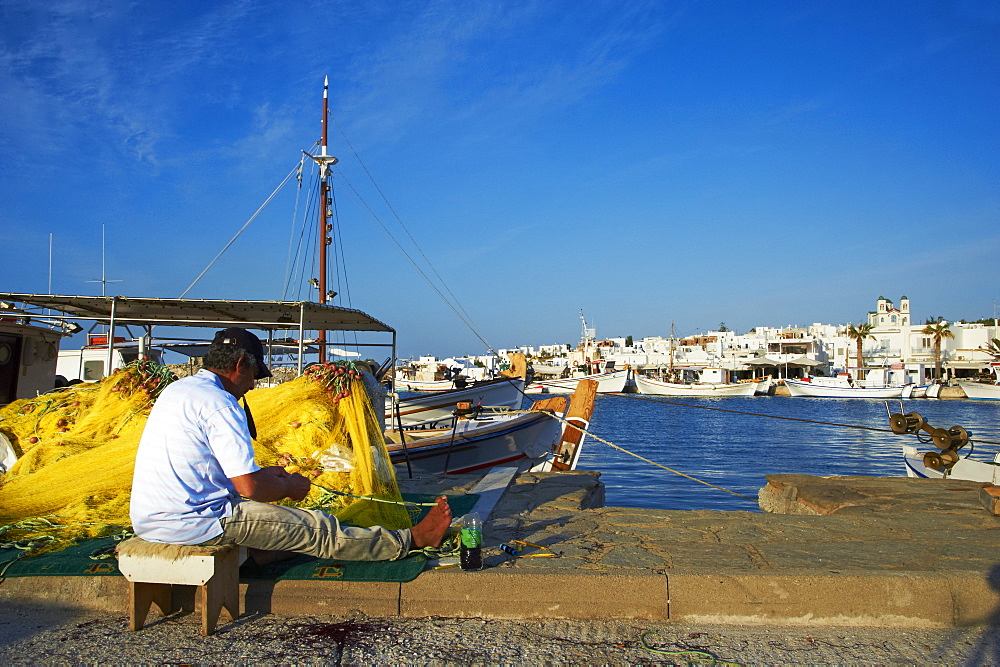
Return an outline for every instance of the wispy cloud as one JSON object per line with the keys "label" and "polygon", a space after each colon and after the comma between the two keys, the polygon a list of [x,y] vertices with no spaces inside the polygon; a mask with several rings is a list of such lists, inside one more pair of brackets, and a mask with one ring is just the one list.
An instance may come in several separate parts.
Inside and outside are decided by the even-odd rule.
{"label": "wispy cloud", "polygon": [[358,89],[342,103],[346,108],[366,111],[352,115],[366,118],[365,132],[389,135],[415,127],[441,126],[478,119],[481,127],[495,129],[499,118],[509,123],[538,118],[575,104],[611,81],[669,27],[676,16],[662,12],[660,3],[628,4],[599,3],[582,12],[578,6],[529,3],[434,4],[399,34],[369,54],[360,54],[350,68],[357,73]]}
{"label": "wispy cloud", "polygon": [[[240,51],[233,47],[257,5],[243,0],[217,5],[205,11],[181,13],[184,18],[169,18],[173,10],[144,3],[115,3],[104,8],[82,0],[60,0],[45,3],[5,2],[0,57],[3,84],[0,95],[5,122],[4,141],[26,153],[65,152],[74,139],[85,141],[100,136],[102,141],[89,147],[88,159],[101,159],[101,152],[111,151],[136,162],[154,165],[159,161],[158,148],[163,138],[175,132],[175,118],[185,111],[191,99],[184,87],[198,84],[184,80],[207,64],[224,70],[227,58]],[[224,90],[222,84],[218,89],[198,91],[198,101]]]}
{"label": "wispy cloud", "polygon": [[781,125],[785,123],[813,113],[824,108],[825,104],[818,98],[813,99],[796,101],[773,111],[764,121],[765,126]]}
{"label": "wispy cloud", "polygon": [[95,8],[92,3],[64,0],[50,3],[9,3],[5,5],[4,47],[0,53],[0,68],[6,73],[2,105],[11,122],[4,138],[14,146],[34,155],[71,150],[74,136],[92,136],[96,130],[117,138],[118,149],[132,154],[138,160],[152,161],[155,134],[136,108],[121,96],[123,92],[142,87],[122,86],[118,70],[123,64],[116,59],[125,55],[107,44],[120,29],[127,25],[131,7],[125,4],[102,10]]}

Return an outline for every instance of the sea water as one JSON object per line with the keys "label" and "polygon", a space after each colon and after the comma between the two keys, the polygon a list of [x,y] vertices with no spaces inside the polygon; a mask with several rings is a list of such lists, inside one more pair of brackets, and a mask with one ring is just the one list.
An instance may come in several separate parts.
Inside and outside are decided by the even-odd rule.
{"label": "sea water", "polygon": [[[817,399],[768,396],[749,398],[675,398],[632,395],[598,395],[589,430],[605,440],[655,462],[704,481],[755,499],[768,474],[793,473],[819,475],[905,476],[901,446],[917,444],[915,437],[849,427],[858,426],[889,430],[886,401],[862,399]],[[616,450],[592,438],[586,438],[578,469],[600,471],[606,488],[606,505],[685,510],[698,509],[759,511],[756,502],[692,481]],[[1000,443],[1000,402],[985,401],[924,399],[904,401],[901,412],[919,412],[933,427],[963,426],[974,439]],[[991,458],[1000,445],[975,443],[974,456]],[[890,412],[900,412],[900,400],[888,401]],[[937,451],[932,444],[920,445],[920,451]],[[960,453],[969,453],[968,444]]]}

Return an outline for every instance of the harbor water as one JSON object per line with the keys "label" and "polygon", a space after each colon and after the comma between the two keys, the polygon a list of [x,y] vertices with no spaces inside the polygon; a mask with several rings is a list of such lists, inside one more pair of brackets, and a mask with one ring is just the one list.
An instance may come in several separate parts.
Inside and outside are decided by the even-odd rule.
{"label": "harbor water", "polygon": [[[634,395],[598,395],[590,431],[606,440],[657,463],[755,499],[768,474],[795,473],[825,476],[834,475],[905,476],[901,446],[918,443],[913,435],[895,435],[888,431],[886,401],[769,397],[713,399],[642,396]],[[683,510],[703,509],[759,511],[756,502],[700,484],[630,456],[588,437],[577,468],[601,471],[607,494],[605,505]],[[922,399],[902,402],[902,412],[919,412],[932,427],[962,426],[970,432],[972,439],[1000,443],[1000,402]],[[991,460],[1000,445],[974,443],[973,457]],[[890,411],[900,412],[900,401],[887,401]],[[932,444],[920,445],[921,451],[936,450]],[[859,429],[848,426],[873,427],[886,432]],[[969,454],[968,444],[959,454]]]}

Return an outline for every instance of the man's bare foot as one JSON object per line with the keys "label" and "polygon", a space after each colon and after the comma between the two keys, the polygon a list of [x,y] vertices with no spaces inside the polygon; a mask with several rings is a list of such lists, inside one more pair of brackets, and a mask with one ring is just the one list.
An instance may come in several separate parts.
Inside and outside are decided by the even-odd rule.
{"label": "man's bare foot", "polygon": [[256,565],[261,566],[280,561],[289,559],[299,555],[297,552],[289,551],[271,551],[252,548],[248,548],[248,553]]}
{"label": "man's bare foot", "polygon": [[411,529],[411,538],[412,548],[439,547],[451,524],[452,514],[446,496],[441,495],[435,500],[436,504],[420,522]]}

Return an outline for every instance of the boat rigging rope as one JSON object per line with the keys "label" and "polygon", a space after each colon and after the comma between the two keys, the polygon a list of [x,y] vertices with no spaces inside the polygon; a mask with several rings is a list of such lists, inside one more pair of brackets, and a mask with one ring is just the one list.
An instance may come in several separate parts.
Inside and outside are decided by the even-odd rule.
{"label": "boat rigging rope", "polygon": [[[499,356],[498,354],[479,332],[471,317],[465,309],[439,273],[404,223],[401,218],[379,186],[335,117],[331,112],[327,113],[336,126],[347,145],[350,149],[358,163],[362,168],[388,208],[413,245],[423,258],[426,264],[436,277],[440,284],[448,294],[453,302],[455,307],[461,311],[460,317],[470,328],[473,332],[487,347],[494,356]],[[403,254],[416,266],[412,259],[411,260],[404,250]],[[442,294],[441,296],[450,305],[452,304]],[[374,217],[370,208],[365,203],[365,206]],[[426,281],[430,282],[428,278],[424,276]],[[350,189],[354,190],[353,185]],[[420,269],[416,269],[421,273]]]}
{"label": "boat rigging rope", "polygon": [[296,165],[251,216],[243,226],[222,249],[195,279],[181,294],[179,298],[184,298],[187,294],[211,268],[214,264],[229,248],[236,240],[249,226],[291,178],[297,174],[300,168],[298,164]]}
{"label": "boat rigging rope", "polygon": [[[469,314],[412,235],[379,186],[334,116],[328,112],[329,116],[335,124],[360,165],[394,217],[437,280],[436,284],[393,235],[338,166],[334,166],[345,188],[355,199],[357,203],[377,225],[383,234],[395,245],[397,249],[431,288],[454,313],[476,338],[482,342],[493,356],[499,358],[499,354],[474,322]],[[448,297],[439,289],[438,284],[447,292]]]}
{"label": "boat rigging rope", "polygon": [[285,283],[282,289],[282,298],[286,300],[289,289],[292,271],[292,251],[296,225],[298,218],[298,212],[302,189],[302,173],[304,168],[305,154],[303,154],[300,159],[296,172],[296,178],[298,183],[292,216],[291,232],[289,236],[289,243],[286,257],[285,278]]}
{"label": "boat rigging rope", "polygon": [[[383,234],[397,249],[431,288],[463,323],[489,350],[495,356],[499,356],[496,350],[485,338],[470,319],[462,314],[460,309],[464,312],[456,298],[454,303],[444,295],[441,290],[392,234],[363,198],[350,181],[346,177],[339,167],[335,165],[337,171],[346,191],[353,197],[358,205],[364,209]],[[447,286],[442,282],[444,289],[448,290]]]}

